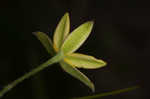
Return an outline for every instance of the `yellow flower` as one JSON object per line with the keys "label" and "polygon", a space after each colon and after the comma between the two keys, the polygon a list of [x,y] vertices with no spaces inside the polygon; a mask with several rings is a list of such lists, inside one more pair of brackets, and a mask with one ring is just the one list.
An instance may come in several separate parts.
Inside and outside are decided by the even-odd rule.
{"label": "yellow flower", "polygon": [[84,74],[80,72],[77,68],[92,69],[100,68],[106,65],[106,62],[103,61],[99,59],[97,59],[92,56],[76,53],[75,52],[84,42],[87,39],[91,32],[93,26],[93,22],[91,21],[89,21],[81,25],[69,34],[70,30],[70,22],[69,15],[67,12],[61,19],[56,28],[53,38],[53,44],[51,40],[45,33],[41,32],[36,32],[35,34],[36,36],[41,42],[49,53],[53,56],[57,54],[58,53],[62,53],[63,55],[63,60],[62,58],[59,62],[63,70],[65,71],[74,77],[78,79],[94,91],[95,90],[94,85]]}

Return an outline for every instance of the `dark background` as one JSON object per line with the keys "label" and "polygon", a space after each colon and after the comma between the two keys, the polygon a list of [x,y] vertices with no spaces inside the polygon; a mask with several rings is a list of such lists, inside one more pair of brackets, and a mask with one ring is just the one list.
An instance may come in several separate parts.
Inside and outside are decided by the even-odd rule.
{"label": "dark background", "polygon": [[70,13],[71,25],[71,31],[81,24],[89,20],[94,20],[95,24],[92,33],[88,39],[78,51],[82,53],[91,55],[104,60],[108,63],[107,67],[101,69],[93,70],[85,70],[81,69],[95,84],[96,92],[92,94],[91,90],[79,81],[75,79],[63,71],[57,64],[52,66],[41,72],[35,76],[27,80],[20,84],[2,98],[6,99],[67,99],[71,97],[76,97],[89,95],[130,87],[135,85],[139,85],[141,87],[139,89],[125,93],[113,96],[102,97],[101,99],[149,99],[149,74],[150,40],[150,6],[148,1],[142,0],[8,0],[4,0],[0,2],[0,86],[1,88],[15,79],[26,73],[37,66],[45,61],[50,58],[50,57],[44,48],[38,40],[32,34],[32,32],[37,31],[41,31],[46,33],[52,37],[55,28],[60,19],[64,15],[65,11]]}

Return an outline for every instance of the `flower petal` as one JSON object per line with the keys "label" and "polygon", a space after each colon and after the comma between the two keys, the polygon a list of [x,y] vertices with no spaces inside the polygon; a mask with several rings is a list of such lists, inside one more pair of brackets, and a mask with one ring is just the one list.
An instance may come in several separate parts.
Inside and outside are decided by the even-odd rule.
{"label": "flower petal", "polygon": [[89,21],[81,25],[70,34],[64,42],[61,48],[61,50],[65,53],[63,54],[71,53],[77,50],[84,42],[88,37],[91,31],[93,26],[93,22],[91,21]]}
{"label": "flower petal", "polygon": [[71,65],[68,64],[63,61],[61,61],[60,64],[64,71],[65,71],[74,77],[82,82],[86,85],[91,89],[92,89],[93,93],[95,90],[94,84],[87,78],[89,77],[87,77],[77,69],[76,68],[71,66]]}
{"label": "flower petal", "polygon": [[54,47],[56,51],[60,51],[59,50],[61,46],[68,34],[70,29],[70,24],[69,13],[66,13],[61,19],[59,23],[56,28],[56,29],[54,33],[53,41],[54,43]]}
{"label": "flower petal", "polygon": [[73,53],[71,54],[66,55],[64,61],[73,66],[78,68],[93,69],[104,67],[106,64],[103,60],[97,59],[92,56],[84,55],[85,54]]}
{"label": "flower petal", "polygon": [[55,55],[55,51],[54,51],[52,42],[50,38],[48,37],[49,36],[42,32],[34,32],[33,34],[37,37],[45,48],[48,52],[48,53],[52,55],[52,56]]}

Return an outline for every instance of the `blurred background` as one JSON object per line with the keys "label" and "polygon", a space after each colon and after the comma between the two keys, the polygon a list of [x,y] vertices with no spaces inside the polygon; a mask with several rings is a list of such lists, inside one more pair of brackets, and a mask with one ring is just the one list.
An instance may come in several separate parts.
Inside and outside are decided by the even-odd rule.
{"label": "blurred background", "polygon": [[60,19],[64,15],[65,11],[70,13],[71,27],[71,31],[81,24],[89,20],[94,20],[95,22],[93,30],[89,38],[78,51],[82,53],[91,55],[104,60],[108,63],[107,67],[99,69],[93,70],[89,70],[79,69],[84,73],[94,82],[96,88],[96,92],[92,93],[90,89],[80,82],[63,71],[58,64],[52,66],[37,74],[33,77],[27,80],[20,84],[16,87],[10,92],[3,97],[3,99],[68,99],[72,97],[77,97],[96,94],[109,91],[130,87],[138,84],[140,88],[136,90],[112,96],[103,97],[100,99],[149,99],[148,93],[150,93],[149,86],[149,75],[150,41],[150,8],[148,0],[87,0],[4,0],[0,2],[0,89],[12,81],[26,73],[40,64],[44,62],[51,57],[46,51],[41,44],[31,32],[40,31],[44,32],[52,38],[55,28]]}

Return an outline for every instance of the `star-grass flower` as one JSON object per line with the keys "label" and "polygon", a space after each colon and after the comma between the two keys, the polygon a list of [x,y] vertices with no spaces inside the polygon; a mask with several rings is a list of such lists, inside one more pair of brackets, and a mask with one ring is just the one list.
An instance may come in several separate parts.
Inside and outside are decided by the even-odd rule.
{"label": "star-grass flower", "polygon": [[53,44],[51,40],[45,33],[41,32],[36,32],[35,34],[36,36],[41,42],[47,50],[52,56],[60,52],[63,53],[64,57],[60,62],[59,60],[60,66],[61,64],[62,69],[74,77],[78,79],[94,91],[95,90],[94,85],[84,74],[80,72],[77,68],[92,69],[100,68],[106,65],[106,62],[103,61],[99,59],[97,59],[92,56],[84,55],[85,54],[75,53],[75,52],[84,42],[87,39],[91,32],[93,26],[93,22],[91,21],[89,21],[81,25],[69,34],[70,30],[70,22],[69,15],[67,12],[61,19],[56,28],[53,38]]}
{"label": "star-grass flower", "polygon": [[22,82],[26,79],[29,78],[37,73],[41,71],[47,67],[55,63],[59,63],[63,70],[65,71],[82,82],[94,91],[95,90],[94,85],[84,74],[80,72],[77,68],[92,69],[100,68],[106,65],[106,62],[103,61],[99,59],[94,58],[94,57],[82,54],[76,53],[75,52],[84,42],[88,37],[91,32],[93,26],[93,22],[91,21],[89,21],[81,25],[69,34],[70,28],[70,22],[69,15],[67,12],[61,19],[59,23],[56,28],[53,39],[53,44],[51,40],[45,33],[41,32],[34,32],[35,36],[39,39],[48,52],[48,53],[52,55],[53,57],[42,64],[36,68],[27,73],[19,78],[15,80],[6,86],[1,90],[0,91],[0,97],[1,97],[17,85]]}

